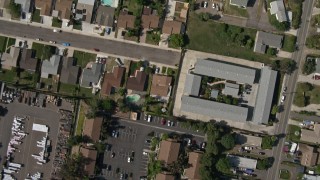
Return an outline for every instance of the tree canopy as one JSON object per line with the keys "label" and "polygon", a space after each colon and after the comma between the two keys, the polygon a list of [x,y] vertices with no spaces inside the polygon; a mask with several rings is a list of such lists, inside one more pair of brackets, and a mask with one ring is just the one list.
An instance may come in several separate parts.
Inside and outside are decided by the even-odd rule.
{"label": "tree canopy", "polygon": [[304,64],[302,69],[302,73],[308,75],[312,73],[316,70],[316,63],[315,59],[308,59],[310,60],[306,60]]}
{"label": "tree canopy", "polygon": [[227,134],[223,136],[220,141],[223,146],[227,149],[232,149],[235,145],[235,139],[233,135],[231,134]]}
{"label": "tree canopy", "polygon": [[73,154],[69,157],[68,157],[66,161],[62,166],[60,173],[63,178],[66,179],[72,180],[79,179],[84,179],[87,175],[86,171],[84,169],[85,165],[87,162],[86,158],[80,153],[78,154]]}
{"label": "tree canopy", "polygon": [[99,108],[102,110],[104,110],[108,112],[113,113],[115,109],[116,105],[116,104],[112,99],[108,98],[106,99],[104,99],[99,102]]}
{"label": "tree canopy", "polygon": [[173,48],[175,48],[182,47],[184,44],[184,40],[183,35],[179,34],[172,34],[171,36],[170,34],[169,41],[170,43]]}
{"label": "tree canopy", "polygon": [[226,158],[221,158],[221,160],[220,158],[216,164],[216,166],[217,170],[223,173],[229,173],[230,169],[230,164],[228,159]]}

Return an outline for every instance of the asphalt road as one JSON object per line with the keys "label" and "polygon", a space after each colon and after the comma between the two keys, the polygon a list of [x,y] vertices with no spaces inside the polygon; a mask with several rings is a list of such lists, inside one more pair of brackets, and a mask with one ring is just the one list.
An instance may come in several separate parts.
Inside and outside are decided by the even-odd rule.
{"label": "asphalt road", "polygon": [[0,32],[2,34],[19,37],[23,37],[33,39],[40,38],[46,41],[55,41],[59,44],[66,42],[70,43],[72,47],[81,48],[91,50],[95,48],[99,49],[102,52],[117,55],[146,60],[150,61],[174,66],[175,64],[179,64],[180,58],[180,53],[175,51],[167,50],[145,46],[129,43],[105,39],[73,33],[67,32],[58,33],[54,33],[52,29],[41,28],[34,26],[6,21],[0,20],[1,27]]}
{"label": "asphalt road", "polygon": [[[276,134],[286,134],[287,130],[287,125],[290,113],[290,111],[293,100],[297,79],[299,72],[300,63],[304,61],[300,61],[303,57],[303,52],[305,45],[306,39],[308,32],[309,24],[312,12],[313,0],[308,1],[304,1],[303,6],[303,13],[301,19],[301,25],[298,31],[297,38],[297,42],[299,46],[299,49],[293,53],[293,58],[297,63],[298,69],[294,71],[291,75],[288,75],[285,81],[285,86],[287,86],[286,101],[284,102],[284,106],[285,110],[279,114],[279,124],[276,124]],[[284,145],[285,138],[281,138],[277,146],[273,148],[273,152],[272,154],[275,159],[272,167],[268,171],[268,179],[279,179],[279,169],[282,157],[282,148]]]}

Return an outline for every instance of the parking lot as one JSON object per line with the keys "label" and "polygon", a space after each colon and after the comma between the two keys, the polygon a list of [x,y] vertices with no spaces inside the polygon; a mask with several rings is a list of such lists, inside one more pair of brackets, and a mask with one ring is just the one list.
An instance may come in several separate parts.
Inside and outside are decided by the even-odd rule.
{"label": "parking lot", "polygon": [[[0,121],[0,141],[2,146],[0,146],[0,160],[1,164],[5,162],[9,142],[11,138],[11,128],[13,125],[13,120],[15,116],[27,117],[27,120],[24,120],[22,130],[27,134],[20,145],[15,145],[16,150],[12,154],[12,161],[23,165],[21,169],[16,173],[12,174],[18,179],[24,179],[38,172],[42,174],[42,179],[50,179],[53,162],[53,158],[55,151],[55,146],[57,139],[59,124],[60,115],[58,111],[58,107],[50,104],[46,108],[42,108],[28,105],[23,103],[19,103],[16,99],[13,103],[5,104],[1,104],[2,107],[6,109],[6,112]],[[39,163],[33,155],[39,156],[39,153],[43,150],[39,145],[38,147],[39,142],[43,140],[43,137],[46,137],[46,133],[32,130],[34,122],[35,123],[48,126],[48,138],[51,142],[52,148],[49,148],[52,150],[49,154],[47,163]]]}
{"label": "parking lot", "polygon": [[[189,134],[190,138],[192,135],[189,133],[182,132],[183,129],[178,126],[173,126],[175,127],[161,125],[160,122],[161,121],[159,117],[155,117],[152,122],[148,122],[144,120],[132,121],[133,120],[116,119],[112,120],[109,132],[110,132],[110,136],[107,141],[108,146],[103,158],[103,167],[101,176],[105,179],[119,179],[121,175],[128,178],[137,179],[141,176],[147,175],[147,168],[148,158],[147,154],[150,150],[150,144],[149,140],[154,136],[161,137],[161,133],[168,133],[169,135],[172,133],[185,134]],[[193,136],[193,140],[199,144],[204,141],[204,136],[197,132],[197,136]],[[174,131],[173,128],[181,130]],[[143,120],[144,116],[141,117]]]}

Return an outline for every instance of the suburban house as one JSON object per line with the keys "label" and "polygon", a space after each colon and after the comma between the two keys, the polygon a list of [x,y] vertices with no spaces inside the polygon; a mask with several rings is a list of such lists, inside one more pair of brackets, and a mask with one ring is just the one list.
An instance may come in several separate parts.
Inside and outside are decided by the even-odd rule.
{"label": "suburban house", "polygon": [[76,17],[75,19],[83,21],[85,23],[91,24],[94,11],[95,5],[95,0],[78,0],[76,10]]}
{"label": "suburban house", "polygon": [[17,4],[20,4],[21,6],[21,11],[22,17],[28,18],[26,17],[31,17],[31,12],[30,14],[31,7],[30,9],[31,5],[31,0],[15,0],[13,1]]}
{"label": "suburban house", "polygon": [[84,169],[88,176],[92,178],[93,177],[95,176],[95,167],[97,155],[98,154],[96,150],[82,147],[80,147],[80,151],[79,152],[87,159],[87,163],[85,164]]}
{"label": "suburban house", "polygon": [[301,165],[308,167],[312,167],[318,164],[318,162],[319,152],[315,150],[317,149],[313,147],[305,144],[299,143],[298,148],[302,155],[301,158]]}
{"label": "suburban house", "polygon": [[95,21],[95,25],[96,24],[100,26],[107,27],[112,29],[114,24],[114,20],[115,8],[101,5],[98,8],[96,15]]}
{"label": "suburban house", "polygon": [[156,176],[155,180],[175,180],[175,176],[170,174],[160,173],[159,172]]}
{"label": "suburban house", "polygon": [[188,14],[189,7],[189,3],[181,1],[173,1],[175,2],[174,17],[173,19],[176,21],[177,21],[181,22],[186,23]]}
{"label": "suburban house", "polygon": [[301,179],[306,180],[320,180],[320,175],[313,175],[307,174],[303,174],[303,178]]}
{"label": "suburban house", "polygon": [[60,82],[67,84],[72,84],[74,85],[78,83],[78,79],[80,71],[80,67],[75,64],[74,58],[70,57],[63,57],[61,72],[60,78]]}
{"label": "suburban house", "polygon": [[233,155],[227,155],[227,159],[228,159],[231,166],[234,167],[250,169],[256,169],[257,161],[256,159],[247,158]]}
{"label": "suburban house", "polygon": [[313,78],[316,78],[317,75],[319,78],[320,74],[320,58],[308,57],[307,57],[306,61],[310,61],[314,59],[316,63],[316,70],[315,70]]}
{"label": "suburban house", "polygon": [[[259,77],[256,77],[257,69],[230,63],[226,63],[218,60],[208,59],[198,59],[196,62],[191,74],[187,74],[183,94],[181,98],[180,114],[187,115],[201,115],[222,120],[228,120],[245,123],[245,122],[250,121],[255,124],[266,124],[268,123],[271,107],[272,99],[276,80],[277,72],[266,66],[262,67],[260,70],[261,72]],[[253,116],[249,116],[249,111],[248,107],[227,104],[198,97],[201,84],[201,76],[205,76],[218,78],[226,80],[225,85],[223,92],[230,95],[237,96],[239,89],[238,84],[246,85],[247,84],[257,86],[257,96],[254,106]],[[219,93],[215,89],[212,93],[212,99],[218,98]],[[257,82],[259,79],[259,85]],[[232,81],[232,84],[228,83]]]}
{"label": "suburban house", "polygon": [[316,143],[320,144],[320,124],[315,124],[314,126],[314,130],[302,129],[301,130],[301,135],[300,140],[306,142],[312,143]]}
{"label": "suburban house", "polygon": [[121,87],[121,83],[123,79],[125,72],[126,69],[123,67],[113,67],[113,68],[112,72],[108,73],[105,73],[103,82],[101,92],[102,95],[110,95],[113,91],[114,93],[114,88],[119,88]]}
{"label": "suburban house", "polygon": [[138,91],[143,91],[145,90],[145,86],[147,78],[147,74],[144,71],[136,70],[134,76],[132,76],[128,77],[127,84],[126,83],[126,88],[131,90]]}
{"label": "suburban house", "polygon": [[201,158],[203,154],[202,152],[190,152],[189,155],[188,165],[189,164],[191,165],[188,168],[184,170],[184,176],[185,176],[190,180],[201,180],[200,169],[201,164],[200,163]]}
{"label": "suburban house", "polygon": [[255,41],[254,52],[265,54],[267,49],[268,48],[270,47],[279,49],[282,48],[283,42],[283,36],[281,35],[276,35],[274,34],[261,31],[257,31],[256,37]]}
{"label": "suburban house", "polygon": [[160,19],[158,15],[153,12],[152,8],[148,7],[145,6],[143,10],[143,11],[141,19],[142,23],[141,24],[144,29],[155,29],[159,27],[159,19]]}
{"label": "suburban house", "polygon": [[121,11],[117,21],[117,26],[118,28],[129,29],[133,29],[135,28],[134,24],[136,17],[133,15],[128,14],[128,11]]}
{"label": "suburban house", "polygon": [[71,15],[72,15],[71,8],[72,8],[73,0],[56,0],[55,3],[56,1],[55,7],[52,13],[52,16],[55,17],[59,18],[61,20],[69,20]]}
{"label": "suburban house", "polygon": [[80,85],[83,87],[90,88],[94,85],[98,84],[101,75],[103,71],[103,65],[100,63],[93,63],[91,67],[92,68],[85,68],[82,73]]}
{"label": "suburban house", "polygon": [[233,97],[238,97],[240,86],[239,84],[232,83],[226,82],[225,85],[225,87],[223,91],[222,92],[223,94],[232,96]]}
{"label": "suburban house", "polygon": [[165,99],[170,96],[171,89],[172,77],[168,76],[161,75],[155,74],[154,74],[152,78],[152,83],[150,93],[151,96],[157,97],[161,98],[162,97]]}
{"label": "suburban house", "polygon": [[49,60],[45,60],[42,62],[41,71],[41,78],[49,78],[49,75],[58,75],[58,72],[61,59],[61,56],[57,55],[52,55],[54,56],[51,56]]}
{"label": "suburban house", "polygon": [[103,121],[103,118],[101,117],[97,117],[93,119],[85,119],[84,123],[84,127],[83,130],[82,135],[85,136],[89,137],[93,142],[98,142],[100,138],[100,134]]}
{"label": "suburban house", "polygon": [[10,52],[8,53],[3,53],[1,57],[1,62],[0,62],[3,69],[11,70],[14,66],[14,68],[17,67],[18,63],[18,60],[20,52],[20,48],[12,46],[10,48]]}
{"label": "suburban house", "polygon": [[39,62],[37,58],[35,58],[34,54],[32,49],[28,49],[24,48],[23,47],[20,60],[19,65],[20,69],[23,69],[30,72],[36,72],[38,66],[38,62]]}
{"label": "suburban house", "polygon": [[47,17],[51,16],[52,0],[35,0],[35,5],[36,9],[39,9],[40,11],[40,16],[49,16]]}
{"label": "suburban house", "polygon": [[280,22],[288,21],[287,13],[285,8],[283,0],[275,0],[277,1],[272,1],[270,4],[270,13],[271,15],[275,15],[277,20]]}
{"label": "suburban house", "polygon": [[230,0],[230,5],[236,6],[242,8],[247,8],[247,7],[249,0]]}
{"label": "suburban house", "polygon": [[170,139],[166,140],[162,140],[160,143],[159,151],[158,156],[158,160],[162,161],[167,165],[172,163],[176,161],[177,161],[180,149],[180,143]]}
{"label": "suburban house", "polygon": [[235,137],[235,141],[237,145],[238,144],[244,146],[261,147],[262,142],[262,138],[260,137],[254,136],[243,134],[241,134],[237,133]]}
{"label": "suburban house", "polygon": [[184,30],[183,24],[182,22],[176,21],[165,20],[162,28],[162,33],[165,34],[169,35],[174,34],[180,34],[184,31],[183,28]]}

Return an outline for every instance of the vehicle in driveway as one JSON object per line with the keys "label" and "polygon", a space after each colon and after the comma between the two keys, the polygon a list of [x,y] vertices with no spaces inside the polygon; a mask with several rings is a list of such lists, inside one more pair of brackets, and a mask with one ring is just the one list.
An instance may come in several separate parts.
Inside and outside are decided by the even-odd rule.
{"label": "vehicle in driveway", "polygon": [[132,158],[130,157],[128,157],[128,163],[132,162]]}
{"label": "vehicle in driveway", "polygon": [[161,120],[161,124],[164,125],[166,124],[166,121],[163,117]]}
{"label": "vehicle in driveway", "polygon": [[70,46],[70,43],[64,42],[61,44],[64,46]]}
{"label": "vehicle in driveway", "polygon": [[285,96],[283,94],[281,98],[281,102],[282,104],[285,100]]}
{"label": "vehicle in driveway", "polygon": [[62,32],[62,31],[57,29],[53,29],[53,32]]}
{"label": "vehicle in driveway", "polygon": [[114,158],[115,156],[115,152],[112,152],[111,154],[111,158]]}
{"label": "vehicle in driveway", "polygon": [[38,38],[35,39],[38,41],[42,41],[44,39]]}
{"label": "vehicle in driveway", "polygon": [[149,153],[144,151],[143,150],[143,155],[148,156]]}
{"label": "vehicle in driveway", "polygon": [[171,126],[171,121],[169,120],[167,125],[170,126]]}
{"label": "vehicle in driveway", "polygon": [[206,142],[202,142],[201,144],[201,148],[204,149],[205,149],[206,145]]}
{"label": "vehicle in driveway", "polygon": [[150,115],[148,115],[147,121],[150,122],[152,121],[152,116]]}
{"label": "vehicle in driveway", "polygon": [[49,41],[49,43],[54,44],[56,44],[56,41]]}

